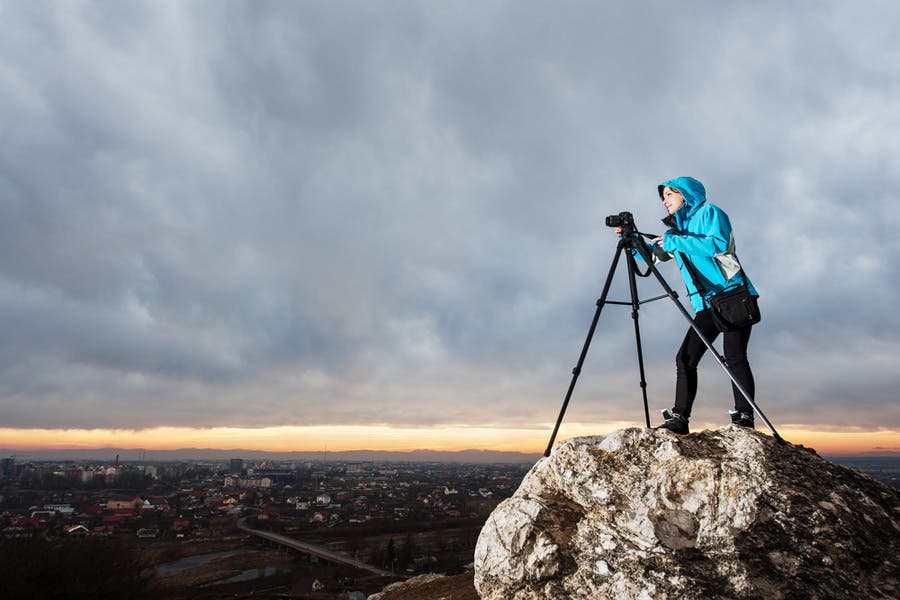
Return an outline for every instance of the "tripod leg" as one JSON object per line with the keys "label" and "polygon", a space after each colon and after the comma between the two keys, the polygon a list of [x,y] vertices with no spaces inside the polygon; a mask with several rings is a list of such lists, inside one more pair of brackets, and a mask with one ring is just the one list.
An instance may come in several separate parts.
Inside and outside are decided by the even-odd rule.
{"label": "tripod leg", "polygon": [[577,364],[572,371],[573,375],[553,431],[544,454],[545,457],[549,457],[559,429],[579,376],[602,310],[606,300],[619,259],[625,247],[625,240],[620,240],[606,279],[601,295],[596,304],[597,307],[579,358]]}
{"label": "tripod leg", "polygon": [[646,427],[650,429],[650,422],[647,392],[647,386],[642,351],[642,346],[639,323],[639,303],[635,272],[634,258],[629,252],[626,258],[632,306],[632,317],[634,324],[640,379],[640,384],[645,412],[645,417]]}
{"label": "tripod leg", "polygon": [[705,337],[688,312],[677,298],[677,294],[673,291],[656,267],[649,252],[640,239],[636,240],[629,238],[632,246],[643,258],[667,294],[671,298],[691,327],[710,351],[719,365],[724,369],[734,385],[744,397],[771,432],[778,443],[783,445],[785,442],[745,388],[737,379],[724,358],[717,351],[709,340]]}

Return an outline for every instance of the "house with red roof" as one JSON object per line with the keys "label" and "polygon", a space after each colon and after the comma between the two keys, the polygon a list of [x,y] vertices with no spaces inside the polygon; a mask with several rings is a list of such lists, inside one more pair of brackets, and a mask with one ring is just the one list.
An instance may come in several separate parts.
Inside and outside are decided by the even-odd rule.
{"label": "house with red roof", "polygon": [[129,496],[117,495],[111,497],[107,502],[107,509],[114,510],[130,509],[133,511],[139,510],[144,504],[144,500],[136,496]]}

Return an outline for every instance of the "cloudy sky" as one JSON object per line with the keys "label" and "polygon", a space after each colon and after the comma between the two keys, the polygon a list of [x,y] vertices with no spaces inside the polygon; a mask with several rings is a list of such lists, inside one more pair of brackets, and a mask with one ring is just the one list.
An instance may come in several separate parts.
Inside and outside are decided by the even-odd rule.
{"label": "cloudy sky", "polygon": [[[288,430],[295,450],[330,439],[333,448],[422,446],[542,449],[560,406],[616,247],[603,217],[629,209],[643,231],[661,231],[657,183],[678,175],[696,176],[733,221],[739,256],[760,293],[764,319],[754,330],[750,348],[759,404],[776,425],[810,440],[854,435],[859,449],[900,447],[900,281],[900,143],[900,6],[895,2],[560,2],[250,1],[43,2],[19,0],[0,2],[0,445],[33,445],[81,432],[79,443],[114,444],[143,431],[185,446],[210,431],[241,432],[260,448]],[[561,433],[600,432],[644,421],[630,309],[606,307]],[[651,408],[670,407],[674,388],[674,356],[687,324],[667,299],[642,307],[641,318]],[[693,420],[697,427],[724,425],[731,400],[726,374],[707,356]],[[671,263],[662,270],[677,291],[684,287]],[[623,269],[610,297],[627,297]],[[658,295],[655,282],[641,281],[642,297]]]}

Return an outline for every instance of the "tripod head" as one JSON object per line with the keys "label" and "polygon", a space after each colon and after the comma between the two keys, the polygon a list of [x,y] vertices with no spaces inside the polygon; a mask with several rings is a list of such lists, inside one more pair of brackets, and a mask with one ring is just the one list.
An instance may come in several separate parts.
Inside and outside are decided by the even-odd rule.
{"label": "tripod head", "polygon": [[624,211],[614,215],[610,215],[606,217],[605,222],[608,227],[614,227],[621,228],[621,243],[626,246],[633,248],[646,260],[650,260],[646,252],[646,248],[644,244],[637,244],[641,236],[650,239],[657,237],[656,235],[644,233],[637,230],[632,213]]}

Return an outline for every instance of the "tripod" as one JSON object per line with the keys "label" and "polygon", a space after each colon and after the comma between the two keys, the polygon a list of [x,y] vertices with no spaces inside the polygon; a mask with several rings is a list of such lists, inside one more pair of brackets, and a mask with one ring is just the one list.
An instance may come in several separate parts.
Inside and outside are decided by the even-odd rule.
{"label": "tripod", "polygon": [[[632,307],[632,317],[634,324],[640,379],[646,426],[650,428],[650,423],[639,321],[639,308],[641,304],[669,297],[692,328],[728,375],[735,387],[748,402],[755,412],[769,429],[778,443],[784,445],[784,441],[744,387],[737,379],[724,358],[700,330],[687,310],[678,299],[677,293],[673,291],[654,264],[649,250],[644,242],[640,239],[641,235],[649,238],[654,237],[637,231],[632,224],[626,223],[622,227],[622,233],[600,297],[596,303],[597,307],[577,364],[572,371],[573,375],[560,412],[544,455],[549,456],[572,395],[593,337],[602,309],[607,304],[618,304]],[[639,301],[636,280],[637,271],[633,251],[642,257],[648,268],[648,272],[640,276],[654,275],[666,293],[643,301]],[[621,255],[627,251],[626,260],[631,301],[627,302],[606,300]]]}

